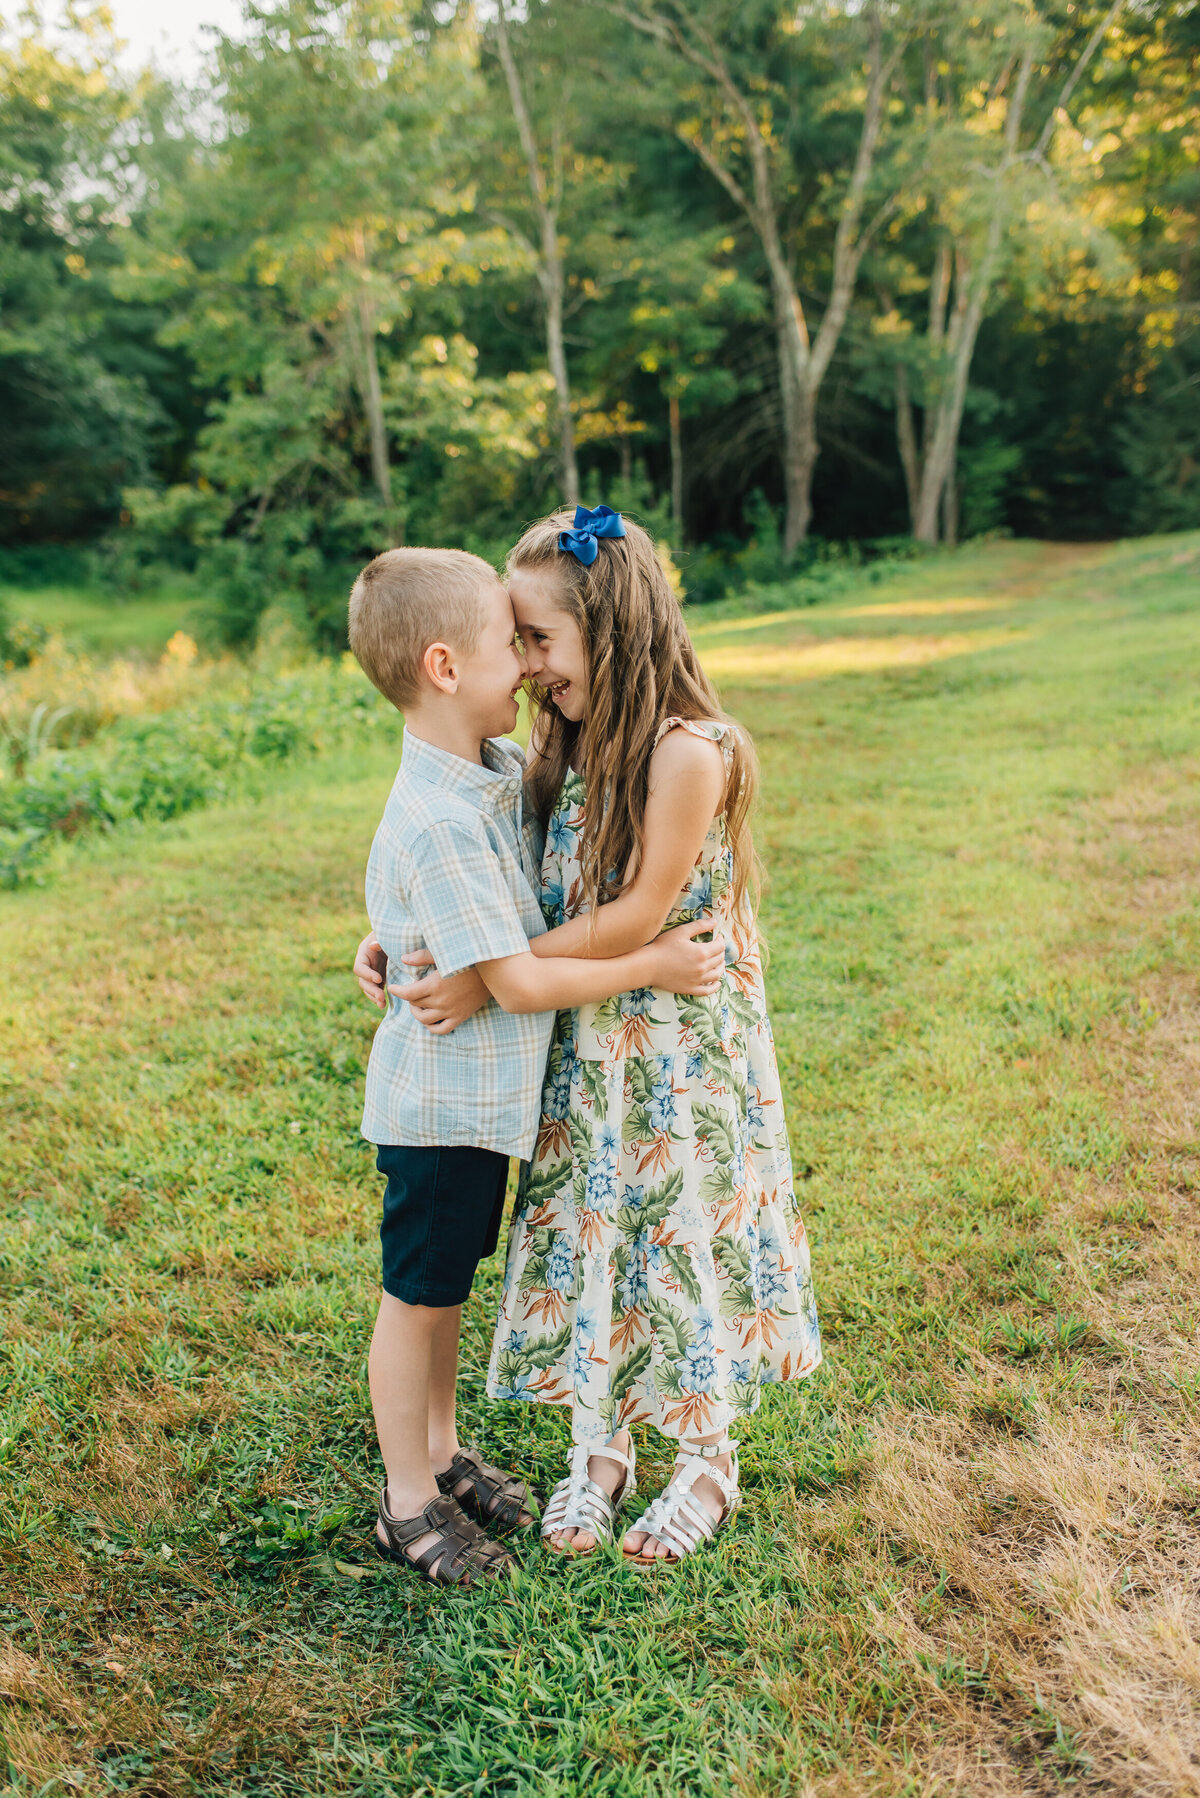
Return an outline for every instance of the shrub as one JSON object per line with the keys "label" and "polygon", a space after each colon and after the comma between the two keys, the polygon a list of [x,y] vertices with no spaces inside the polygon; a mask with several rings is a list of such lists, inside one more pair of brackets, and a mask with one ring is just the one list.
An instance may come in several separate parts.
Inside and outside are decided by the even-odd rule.
{"label": "shrub", "polygon": [[323,662],[265,680],[248,673],[239,677],[239,689],[166,712],[121,717],[97,733],[91,743],[67,749],[42,748],[20,777],[0,782],[0,884],[13,886],[37,871],[56,843],[97,830],[110,830],[130,820],[154,821],[176,817],[248,786],[257,770],[332,749],[366,731],[388,726],[397,716],[348,659],[340,663]]}
{"label": "shrub", "polygon": [[21,588],[33,588],[86,585],[93,579],[95,559],[90,549],[61,543],[0,545],[0,583]]}
{"label": "shrub", "polygon": [[0,665],[7,669],[26,667],[41,652],[48,640],[49,634],[44,626],[34,621],[13,617],[7,601],[0,594]]}

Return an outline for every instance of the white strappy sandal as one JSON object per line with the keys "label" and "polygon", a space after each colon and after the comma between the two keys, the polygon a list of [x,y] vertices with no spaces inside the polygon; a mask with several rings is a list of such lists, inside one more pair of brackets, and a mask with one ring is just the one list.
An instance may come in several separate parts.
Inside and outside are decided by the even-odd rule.
{"label": "white strappy sandal", "polygon": [[[729,1522],[739,1505],[737,1444],[728,1439],[714,1444],[689,1444],[680,1440],[679,1449],[682,1460],[667,1487],[629,1528],[661,1543],[671,1551],[667,1556],[647,1555],[646,1544],[635,1554],[626,1551],[625,1560],[640,1568],[673,1565],[688,1556]],[[692,1488],[701,1476],[712,1480],[725,1499],[721,1515],[716,1518]],[[712,1463],[728,1453],[732,1464],[728,1476]]]}
{"label": "white strappy sandal", "polygon": [[[611,1442],[598,1440],[574,1444],[571,1450],[568,1475],[554,1489],[543,1513],[540,1533],[544,1540],[568,1529],[586,1530],[600,1542],[612,1543],[617,1515],[636,1488],[636,1452],[631,1439],[628,1454]],[[588,1475],[588,1461],[593,1456],[608,1458],[626,1469],[617,1493],[610,1495]],[[564,1543],[555,1552],[577,1552]]]}

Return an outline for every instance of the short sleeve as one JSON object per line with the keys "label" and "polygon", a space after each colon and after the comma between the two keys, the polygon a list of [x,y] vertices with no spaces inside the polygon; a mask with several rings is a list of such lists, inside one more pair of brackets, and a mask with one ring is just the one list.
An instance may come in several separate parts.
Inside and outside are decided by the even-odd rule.
{"label": "short sleeve", "polygon": [[727,776],[731,768],[736,728],[725,721],[687,719],[673,715],[664,719],[656,731],[655,747],[668,732],[675,728],[681,728],[696,737],[719,744]]}
{"label": "short sleeve", "polygon": [[435,824],[421,834],[412,848],[407,884],[412,919],[444,978],[482,961],[528,952],[529,941],[498,856],[482,837],[460,824],[449,822]]}

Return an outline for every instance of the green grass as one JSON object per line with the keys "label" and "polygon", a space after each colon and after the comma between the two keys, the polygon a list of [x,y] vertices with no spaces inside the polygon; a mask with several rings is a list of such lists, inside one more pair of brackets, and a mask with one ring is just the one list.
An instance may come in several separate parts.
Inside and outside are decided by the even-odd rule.
{"label": "green grass", "polygon": [[[448,1599],[375,1563],[368,1548],[377,1468],[365,1388],[379,1184],[356,1126],[372,1017],[348,979],[367,846],[394,769],[385,744],[282,773],[263,798],[80,847],[49,888],[0,897],[0,1079],[7,1125],[0,1407],[1,1688],[9,1789],[16,1794],[600,1795],[1183,1792],[1200,1782],[1192,1635],[1200,1564],[1197,1150],[1200,535],[1099,549],[1000,544],[921,564],[807,616],[699,622],[703,653],[727,660],[725,702],[754,729],[763,765],[769,989],[826,1342],[827,1363],[801,1390],[776,1391],[741,1432],[746,1503],[732,1532],[680,1571],[644,1577],[603,1556],[574,1566],[529,1546],[511,1590]],[[561,1471],[566,1419],[548,1408],[488,1406],[481,1394],[498,1268],[489,1268],[469,1306],[462,1397],[467,1434],[547,1488]],[[997,600],[986,612],[860,614],[856,605]],[[846,641],[889,641],[867,671],[829,674]],[[644,1490],[666,1471],[661,1443],[644,1443]]]}
{"label": "green grass", "polygon": [[200,595],[185,585],[124,597],[83,586],[59,586],[28,588],[0,584],[0,604],[12,618],[38,623],[69,640],[74,645],[92,654],[113,655],[132,652],[147,656],[160,656],[168,640],[179,628],[195,632],[194,612]]}

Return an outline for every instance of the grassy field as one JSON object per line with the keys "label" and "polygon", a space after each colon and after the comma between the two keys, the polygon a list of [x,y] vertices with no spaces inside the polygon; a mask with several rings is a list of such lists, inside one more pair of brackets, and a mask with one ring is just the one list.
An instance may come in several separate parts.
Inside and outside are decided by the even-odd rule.
{"label": "grassy field", "polygon": [[0,605],[8,609],[14,617],[44,626],[46,630],[62,634],[81,649],[100,655],[133,650],[148,655],[159,655],[177,628],[194,628],[192,617],[199,597],[193,589],[180,586],[122,599],[85,587],[62,586],[28,589],[0,583]]}
{"label": "grassy field", "polygon": [[[741,1432],[746,1506],[713,1553],[647,1578],[603,1556],[575,1565],[528,1547],[512,1589],[446,1600],[368,1552],[376,1479],[363,1364],[374,1302],[378,1181],[356,1123],[373,1017],[348,979],[366,848],[394,769],[395,740],[282,772],[261,798],[80,846],[48,886],[0,896],[0,1083],[6,1121],[0,1370],[1,1721],[11,1794],[574,1798],[1105,1793],[1171,1797],[1200,1791],[1200,882],[1200,534],[1110,548],[992,545],[912,567],[828,608],[697,624],[698,644],[762,754],[771,998],[826,1344],[826,1365],[802,1390],[776,1391]],[[543,1495],[560,1471],[566,1420],[548,1408],[487,1406],[481,1393],[498,1267],[470,1303],[463,1396],[468,1435],[529,1470]],[[643,1489],[666,1471],[660,1444],[648,1441]]]}

